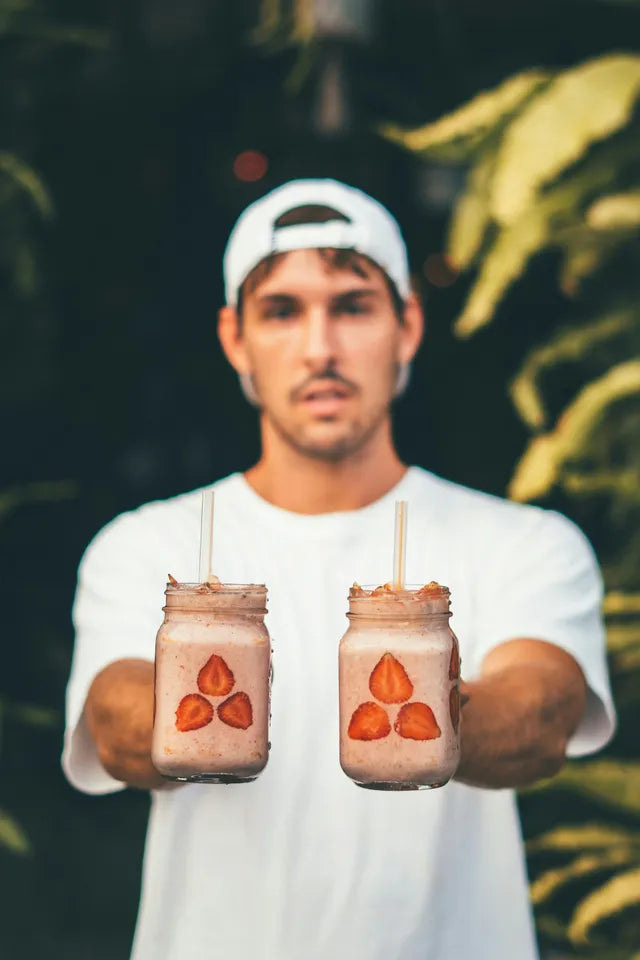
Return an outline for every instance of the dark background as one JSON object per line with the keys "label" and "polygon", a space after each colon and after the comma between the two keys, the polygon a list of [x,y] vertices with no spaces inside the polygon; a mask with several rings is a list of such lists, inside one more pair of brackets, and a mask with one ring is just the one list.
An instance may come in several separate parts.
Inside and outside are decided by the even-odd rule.
{"label": "dark background", "polygon": [[[228,233],[241,209],[266,190],[294,176],[335,176],[371,192],[394,211],[405,231],[416,279],[427,301],[428,331],[407,395],[396,407],[395,432],[402,457],[471,486],[502,495],[527,436],[506,398],[505,385],[524,356],[571,307],[556,290],[553,260],[540,258],[504,304],[495,323],[468,342],[455,341],[450,328],[469,285],[466,278],[444,287],[426,281],[424,262],[443,248],[444,229],[460,182],[459,171],[422,162],[383,140],[375,128],[384,120],[410,125],[436,118],[482,89],[527,66],[564,66],[604,51],[625,48],[640,35],[640,7],[602,2],[378,2],[369,38],[325,39],[306,60],[297,46],[252,40],[260,12],[258,3],[146,0],[28,4],[28,30],[0,29],[0,150],[18,151],[41,174],[53,198],[57,214],[47,225],[25,214],[38,269],[37,291],[25,304],[3,297],[0,426],[2,452],[0,536],[4,667],[0,674],[3,714],[0,766],[0,806],[23,827],[31,849],[22,857],[0,847],[0,956],[7,959],[126,960],[136,912],[147,797],[133,792],[98,800],[73,792],[59,773],[63,701],[73,641],[70,616],[77,563],[89,539],[111,517],[150,499],[169,496],[249,466],[259,452],[255,413],[244,402],[216,341],[215,316],[222,299],[220,260]],[[337,131],[323,132],[319,118],[323,63],[342,57],[347,119]],[[234,175],[234,159],[245,150],[261,151],[269,161],[265,177],[247,183]],[[90,44],[45,35],[53,26],[92,28]],[[605,535],[596,514],[584,517],[571,513],[599,543]],[[531,799],[527,813],[535,825],[549,815]],[[24,704],[45,708],[25,723]]]}

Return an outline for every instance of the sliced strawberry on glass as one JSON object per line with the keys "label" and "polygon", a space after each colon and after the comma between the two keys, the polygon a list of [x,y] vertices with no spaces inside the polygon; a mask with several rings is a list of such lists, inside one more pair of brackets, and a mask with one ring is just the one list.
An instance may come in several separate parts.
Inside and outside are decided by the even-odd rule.
{"label": "sliced strawberry on glass", "polygon": [[449,699],[451,720],[455,732],[457,733],[459,724],[460,712],[460,695],[458,686],[456,685],[451,688]]}
{"label": "sliced strawberry on glass", "polygon": [[234,728],[247,729],[253,722],[252,708],[250,700],[247,694],[243,692],[239,692],[226,699],[218,708],[218,715],[221,721]]}
{"label": "sliced strawberry on glass", "polygon": [[230,693],[233,688],[235,681],[234,675],[223,658],[218,655],[213,654],[199,672],[197,682],[198,689],[203,693],[209,696],[225,696]]}
{"label": "sliced strawberry on glass", "polygon": [[348,729],[348,736],[352,739],[369,741],[384,738],[390,733],[391,727],[386,711],[374,702],[366,702],[358,706],[351,718]]}
{"label": "sliced strawberry on glass", "polygon": [[205,698],[198,694],[188,694],[180,702],[176,711],[176,727],[181,732],[186,732],[204,727],[212,721],[214,714],[214,710],[211,704]]}
{"label": "sliced strawberry on glass", "polygon": [[452,648],[449,667],[449,680],[457,680],[460,676],[460,658],[457,638],[452,634],[453,643]]}
{"label": "sliced strawberry on glass", "polygon": [[436,721],[432,710],[427,704],[420,702],[414,702],[403,705],[399,712],[394,727],[395,731],[402,737],[417,740],[428,740],[435,739],[441,736],[441,731]]}
{"label": "sliced strawberry on glass", "polygon": [[403,666],[391,653],[386,652],[374,668],[370,676],[369,683],[370,691],[377,700],[388,704],[405,702],[411,697],[414,688]]}

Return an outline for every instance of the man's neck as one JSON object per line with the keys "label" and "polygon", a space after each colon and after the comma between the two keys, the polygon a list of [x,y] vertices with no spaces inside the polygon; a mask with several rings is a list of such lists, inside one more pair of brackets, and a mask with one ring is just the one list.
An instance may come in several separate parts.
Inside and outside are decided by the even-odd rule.
{"label": "man's neck", "polygon": [[310,457],[296,450],[280,438],[269,437],[268,443],[263,432],[263,451],[260,460],[245,473],[246,480],[261,497],[276,506],[298,513],[317,514],[358,509],[380,498],[397,484],[408,470],[399,458],[392,443],[390,422],[386,422],[371,440],[358,452],[338,462],[332,462]]}

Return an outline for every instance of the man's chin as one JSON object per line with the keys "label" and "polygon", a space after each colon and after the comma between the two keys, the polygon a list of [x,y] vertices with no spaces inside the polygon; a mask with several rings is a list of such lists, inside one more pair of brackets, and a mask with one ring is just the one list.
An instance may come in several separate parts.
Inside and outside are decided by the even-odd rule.
{"label": "man's chin", "polygon": [[344,422],[328,421],[317,421],[309,428],[291,433],[283,432],[284,438],[300,453],[310,458],[327,462],[338,462],[356,453],[367,439],[362,430],[353,425],[349,428]]}
{"label": "man's chin", "polygon": [[379,416],[367,424],[356,418],[335,418],[317,419],[300,423],[287,425],[272,415],[267,414],[273,427],[283,440],[301,455],[320,461],[331,463],[339,462],[358,453],[369,441],[379,427],[387,412],[385,408]]}

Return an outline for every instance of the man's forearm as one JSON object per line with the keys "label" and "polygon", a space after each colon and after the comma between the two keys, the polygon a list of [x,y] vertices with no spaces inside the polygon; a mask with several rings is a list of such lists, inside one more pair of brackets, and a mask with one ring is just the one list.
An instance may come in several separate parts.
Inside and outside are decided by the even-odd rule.
{"label": "man's forearm", "polygon": [[101,763],[109,774],[131,786],[143,789],[151,789],[166,783],[152,765],[150,753],[153,722],[154,666],[151,661],[130,659],[115,661],[102,670],[93,681],[85,704],[84,715],[90,732],[96,745]]}
{"label": "man's forearm", "polygon": [[568,688],[553,664],[531,663],[507,667],[461,686],[462,699],[468,698],[462,710],[462,756],[456,779],[469,784],[491,788],[519,787],[556,774],[563,764],[567,742],[579,722],[584,706],[584,690],[577,686]]}

